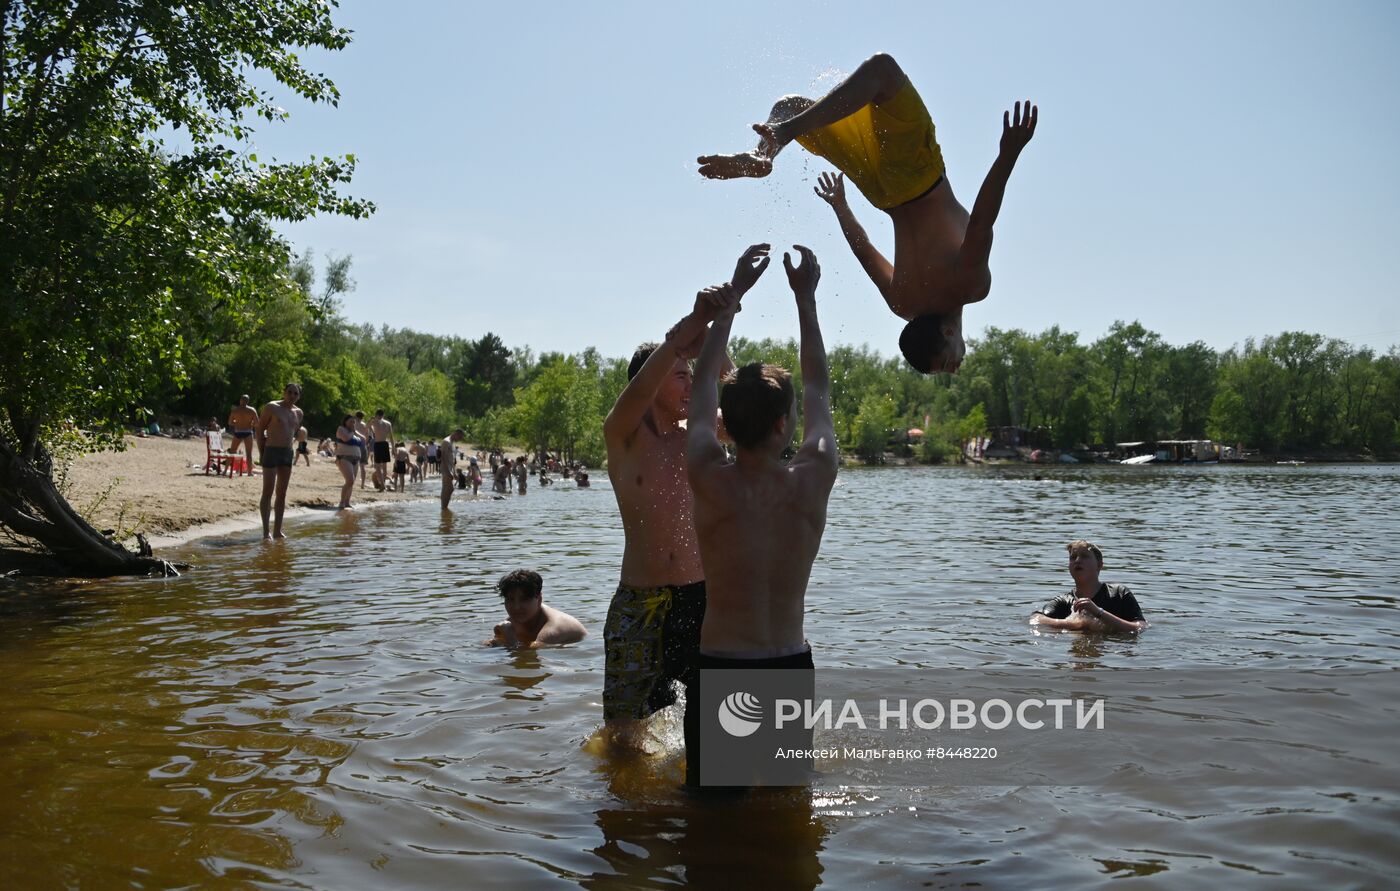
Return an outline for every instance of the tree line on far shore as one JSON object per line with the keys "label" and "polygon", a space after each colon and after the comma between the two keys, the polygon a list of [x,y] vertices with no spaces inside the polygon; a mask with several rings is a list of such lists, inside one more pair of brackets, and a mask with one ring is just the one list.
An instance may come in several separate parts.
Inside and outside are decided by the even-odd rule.
{"label": "tree line on far shore", "polygon": [[[1272,452],[1326,450],[1390,457],[1400,449],[1400,352],[1380,354],[1315,334],[1286,332],[1219,352],[1200,342],[1175,347],[1136,322],[1116,322],[1093,343],[1055,327],[1038,334],[990,328],[973,341],[958,375],[925,377],[865,346],[836,345],[829,350],[837,434],[845,451],[876,461],[901,430],[925,429],[914,454],[930,463],[954,459],[967,441],[1000,427],[1039,428],[1047,444],[1066,449],[1122,441],[1209,438]],[[169,380],[147,409],[163,415],[223,414],[237,393],[275,394],[288,379],[302,382],[308,427],[318,435],[335,428],[344,412],[384,407],[403,435],[437,436],[461,424],[476,442],[556,449],[595,465],[603,461],[602,420],[626,382],[627,357],[604,357],[592,346],[572,355],[507,346],[492,332],[474,339],[349,323],[337,297],[352,288],[349,257],[328,259],[318,287],[310,253],[297,257],[286,276],[293,286],[277,297],[258,321],[230,329],[191,362],[185,387]],[[763,361],[798,367],[795,340],[734,338],[732,352],[736,363]]]}

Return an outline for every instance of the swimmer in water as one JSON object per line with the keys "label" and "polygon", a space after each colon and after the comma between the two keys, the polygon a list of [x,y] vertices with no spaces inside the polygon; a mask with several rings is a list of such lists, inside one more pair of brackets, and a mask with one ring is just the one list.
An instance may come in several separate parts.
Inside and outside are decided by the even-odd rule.
{"label": "swimmer in water", "polygon": [[[700,156],[699,173],[713,179],[768,176],[777,155],[793,140],[834,164],[841,173],[822,175],[814,191],[833,208],[851,249],[894,313],[907,322],[899,346],[908,363],[921,373],[956,372],[966,351],[962,330],[962,307],[987,298],[991,284],[989,261],[994,225],[1013,166],[1035,132],[1039,110],[1027,100],[1004,114],[999,153],[983,183],[970,214],[953,194],[929,114],[909,79],[891,56],[877,53],[821,100],[789,95],[777,100],[766,123],[753,125],[761,138],[756,150],[735,154]],[[874,246],[846,202],[844,183],[848,176],[872,204],[891,216],[896,245],[893,264]]]}
{"label": "swimmer in water", "polygon": [[1031,616],[1030,623],[1045,628],[1062,630],[1135,632],[1145,630],[1147,623],[1133,593],[1125,586],[1104,584],[1099,578],[1103,565],[1102,551],[1093,543],[1077,539],[1066,546],[1069,554],[1068,570],[1075,583],[1074,589],[1051,600]]}
{"label": "swimmer in water", "polygon": [[500,646],[512,649],[520,648],[537,649],[543,646],[575,643],[587,636],[587,630],[578,620],[568,614],[544,604],[542,598],[542,577],[532,570],[516,570],[502,577],[496,587],[503,600],[508,616],[507,621],[495,625],[493,638],[485,643],[489,646]]}

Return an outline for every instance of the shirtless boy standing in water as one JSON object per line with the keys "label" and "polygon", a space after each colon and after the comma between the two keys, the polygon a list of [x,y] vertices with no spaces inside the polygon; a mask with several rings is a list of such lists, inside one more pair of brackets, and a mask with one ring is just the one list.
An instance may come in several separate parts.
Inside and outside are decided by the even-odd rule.
{"label": "shirtless boy standing in water", "polygon": [[681,680],[698,647],[706,600],[704,578],[692,515],[692,494],[685,475],[686,429],[691,379],[689,361],[699,350],[711,320],[720,309],[733,310],[767,267],[768,244],[752,245],[740,258],[728,289],[708,288],[698,294],[692,311],[671,328],[662,344],[643,344],[634,354],[628,368],[629,381],[604,422],[608,469],[624,527],[624,551],[619,583],[610,605],[604,630],[605,672],[603,699],[605,720],[614,739],[629,746],[640,746],[639,722],[676,701],[673,683]]}
{"label": "shirtless boy standing in water", "polygon": [[[821,270],[809,248],[797,246],[802,263],[795,268],[785,253],[784,266],[798,306],[803,397],[803,441],[792,460],[782,460],[796,430],[797,414],[790,374],[779,366],[750,363],[727,376],[717,400],[716,385],[734,314],[717,315],[697,363],[686,454],[688,477],[694,493],[696,531],[706,576],[708,600],[697,657],[686,679],[685,741],[688,785],[698,785],[701,669],[813,669],[812,655],[803,633],[805,591],[825,528],[828,500],[837,475],[838,457],[831,411],[828,364],[816,313],[815,291]],[[736,459],[729,460],[715,433],[716,401],[736,447]]]}
{"label": "shirtless boy standing in water", "polygon": [[[1004,115],[1000,152],[985,179],[970,214],[954,197],[928,111],[906,75],[891,56],[877,53],[820,101],[792,95],[777,100],[767,123],[753,125],[761,138],[757,149],[739,154],[701,156],[699,173],[713,179],[767,176],[778,153],[792,140],[838,167],[840,175],[823,174],[816,192],[833,207],[851,249],[892,310],[908,323],[900,336],[900,348],[909,364],[922,373],[956,372],[966,351],[962,333],[962,307],[986,299],[992,282],[988,263],[994,224],[1000,210],[1007,182],[1020,153],[1034,134],[1039,111],[1028,100]],[[873,205],[889,214],[894,225],[895,249],[893,265],[872,243],[845,201],[844,178],[848,176]]]}
{"label": "shirtless boy standing in water", "polygon": [[238,404],[232,408],[228,417],[228,425],[234,439],[232,452],[237,453],[241,448],[245,453],[245,472],[251,475],[253,463],[254,432],[259,418],[258,412],[249,405],[249,396],[245,394],[239,398]]}
{"label": "shirtless boy standing in water", "polygon": [[[303,410],[295,406],[301,394],[300,385],[290,382],[284,389],[283,399],[266,404],[256,422],[256,436],[263,469],[263,487],[260,510],[265,540],[286,538],[282,531],[287,490],[294,462],[293,443],[298,430],[302,426]],[[269,529],[269,518],[275,481],[276,497],[275,524]]]}

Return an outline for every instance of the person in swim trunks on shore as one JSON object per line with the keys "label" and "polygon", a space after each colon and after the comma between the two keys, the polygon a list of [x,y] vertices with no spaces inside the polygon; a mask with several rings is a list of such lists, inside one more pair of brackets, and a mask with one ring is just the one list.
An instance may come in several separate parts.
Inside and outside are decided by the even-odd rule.
{"label": "person in swim trunks on shore", "polygon": [[361,489],[366,488],[367,469],[369,465],[371,456],[369,448],[373,441],[373,437],[363,411],[356,411],[355,416],[355,431],[361,442],[361,451],[358,465],[360,484]]}
{"label": "person in swim trunks on shore", "polygon": [[[779,366],[753,363],[726,375],[718,397],[716,391],[734,313],[717,315],[696,366],[686,453],[687,474],[694,496],[696,534],[706,576],[708,603],[694,666],[686,675],[686,712],[684,720],[687,786],[700,786],[702,669],[813,669],[811,650],[804,636],[805,592],[826,524],[828,501],[837,476],[838,458],[831,407],[828,362],[817,318],[815,292],[821,271],[811,250],[795,245],[802,261],[795,267],[786,253],[783,264],[798,308],[800,362],[803,388],[802,443],[790,461],[782,459],[797,429],[798,417],[790,373]],[[722,409],[725,427],[736,446],[732,461],[717,437],[716,408]]]}
{"label": "person in swim trunks on shore", "polygon": [[376,488],[387,488],[389,464],[394,448],[393,425],[385,416],[385,412],[382,408],[376,410],[374,418],[369,424],[373,446],[374,473]]}
{"label": "person in swim trunks on shore", "polygon": [[305,460],[306,466],[310,467],[308,439],[308,430],[303,426],[298,429],[296,437],[296,457]]}
{"label": "person in swim trunks on shore", "polygon": [[[907,322],[899,346],[908,363],[921,373],[956,372],[966,351],[961,329],[963,306],[986,299],[991,285],[989,259],[995,223],[1008,180],[1020,153],[1034,135],[1039,110],[1027,100],[1005,113],[999,153],[983,183],[970,215],[953,194],[929,114],[909,79],[890,55],[876,54],[821,100],[789,95],[777,100],[766,123],[753,125],[761,138],[757,148],[746,153],[700,156],[700,174],[713,179],[768,176],[777,155],[792,140],[837,166],[839,175],[823,174],[815,191],[832,206],[851,249],[894,313]],[[874,246],[845,201],[844,178],[849,177],[873,205],[889,214],[894,227],[895,247],[893,264]]]}
{"label": "person in swim trunks on shore", "polygon": [[643,344],[634,354],[628,368],[629,381],[603,423],[608,469],[624,527],[624,550],[619,583],[608,610],[604,633],[605,667],[603,698],[604,716],[610,736],[627,747],[643,746],[642,721],[676,701],[676,687],[698,647],[706,600],[704,574],[695,537],[691,492],[685,476],[685,446],[691,376],[689,359],[697,353],[715,314],[749,290],[768,265],[767,245],[753,245],[740,257],[727,291],[710,287],[698,293],[693,309],[674,326],[661,344]]}
{"label": "person in swim trunks on shore", "polygon": [[228,417],[229,430],[233,438],[233,444],[229,451],[235,454],[241,449],[246,453],[242,471],[251,476],[253,463],[254,433],[259,417],[258,411],[250,406],[250,397],[245,394],[240,397],[237,405],[232,408]]}
{"label": "person in swim trunks on shore", "polygon": [[400,441],[394,453],[393,478],[395,492],[405,492],[407,477],[409,473],[411,457],[407,446]]}
{"label": "person in swim trunks on shore", "polygon": [[[304,413],[296,404],[301,394],[300,384],[288,383],[284,389],[283,399],[267,403],[259,416],[256,427],[256,437],[263,470],[263,489],[259,507],[265,540],[286,538],[282,531],[288,485],[295,460],[293,446],[297,432],[301,426]],[[269,529],[269,518],[275,484],[276,497],[275,524]]]}

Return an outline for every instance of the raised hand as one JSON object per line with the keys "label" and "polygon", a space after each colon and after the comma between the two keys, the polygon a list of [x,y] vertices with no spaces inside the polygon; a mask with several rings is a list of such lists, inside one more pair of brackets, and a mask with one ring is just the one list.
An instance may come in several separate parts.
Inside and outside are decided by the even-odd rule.
{"label": "raised hand", "polygon": [[819,178],[819,185],[814,188],[814,193],[834,208],[847,204],[844,190],[844,173],[839,173],[834,175],[829,172],[823,172]]}
{"label": "raised hand", "polygon": [[751,288],[766,269],[770,261],[768,254],[771,245],[765,243],[750,246],[741,256],[737,262],[731,281],[734,290],[740,298]]}
{"label": "raised hand", "polygon": [[1033,137],[1038,117],[1038,108],[1027,99],[1024,103],[1016,102],[1014,106],[1014,112],[1004,112],[1003,131],[1000,142],[1000,149],[1002,154],[1012,158],[1016,158]]}
{"label": "raised hand", "polygon": [[772,162],[770,157],[765,157],[756,150],[733,154],[718,154],[702,156],[697,159],[700,175],[712,179],[726,179],[747,177],[758,178],[765,177],[772,171]]}
{"label": "raised hand", "polygon": [[707,323],[717,317],[727,313],[731,314],[740,311],[740,301],[741,293],[731,282],[720,285],[710,286],[698,292],[693,310],[693,315]]}
{"label": "raised hand", "polygon": [[820,275],[820,269],[814,254],[809,248],[799,245],[792,246],[799,252],[802,261],[800,266],[794,267],[789,253],[784,252],[784,266],[791,287],[797,297],[813,297]]}

